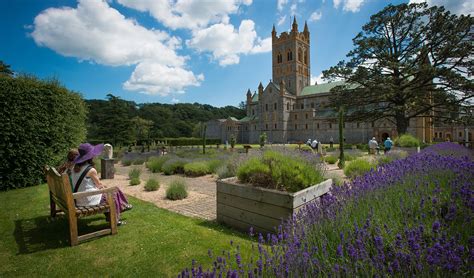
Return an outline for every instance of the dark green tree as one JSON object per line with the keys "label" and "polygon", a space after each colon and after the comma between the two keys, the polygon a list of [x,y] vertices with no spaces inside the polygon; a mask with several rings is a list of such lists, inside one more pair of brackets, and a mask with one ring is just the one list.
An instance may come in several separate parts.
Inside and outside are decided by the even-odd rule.
{"label": "dark green tree", "polygon": [[347,85],[335,87],[336,94],[332,101],[334,105],[343,104],[350,113],[350,120],[372,120],[387,118],[395,122],[399,134],[405,133],[410,119],[417,117],[436,116],[443,111],[466,101],[473,97],[473,35],[473,18],[469,16],[457,16],[445,11],[443,7],[428,7],[426,3],[412,4],[390,5],[371,17],[370,21],[362,27],[362,31],[353,39],[354,49],[348,53],[349,62],[344,61],[324,72],[324,79],[344,79]]}
{"label": "dark green tree", "polygon": [[4,75],[13,76],[14,72],[10,69],[10,65],[5,64],[4,62],[0,60],[0,75]]}

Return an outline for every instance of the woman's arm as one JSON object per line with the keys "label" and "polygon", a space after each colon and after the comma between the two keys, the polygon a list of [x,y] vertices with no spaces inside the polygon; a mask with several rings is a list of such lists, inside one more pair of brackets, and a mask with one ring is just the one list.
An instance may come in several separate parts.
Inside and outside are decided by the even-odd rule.
{"label": "woman's arm", "polygon": [[88,172],[87,176],[91,178],[96,186],[96,187],[100,189],[105,188],[105,187],[101,182],[98,176],[97,172],[95,168],[93,168]]}

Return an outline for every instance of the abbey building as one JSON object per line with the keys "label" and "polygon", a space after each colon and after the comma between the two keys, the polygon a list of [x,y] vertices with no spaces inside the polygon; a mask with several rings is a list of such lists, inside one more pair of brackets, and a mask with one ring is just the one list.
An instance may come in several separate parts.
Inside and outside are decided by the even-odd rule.
{"label": "abbey building", "polygon": [[[290,32],[284,32],[278,35],[274,26],[272,32],[272,79],[267,85],[260,83],[257,91],[253,93],[249,88],[246,94],[246,110],[247,116],[241,119],[232,118],[209,121],[207,125],[207,138],[220,138],[223,142],[229,141],[232,136],[240,143],[258,143],[260,134],[266,133],[268,142],[279,143],[298,142],[305,141],[310,138],[323,142],[329,142],[331,136],[335,142],[339,142],[338,122],[337,113],[334,109],[328,106],[329,102],[330,90],[343,82],[335,82],[323,84],[310,84],[311,73],[310,68],[310,34],[306,22],[302,33],[298,29],[298,25],[295,18]],[[346,122],[344,132],[347,143],[361,143],[368,142],[374,136],[379,141],[389,136],[394,138],[397,134],[396,126],[387,120],[380,120],[372,122]],[[420,117],[411,121],[407,131],[424,142],[431,142],[433,133],[432,119],[428,117]]]}

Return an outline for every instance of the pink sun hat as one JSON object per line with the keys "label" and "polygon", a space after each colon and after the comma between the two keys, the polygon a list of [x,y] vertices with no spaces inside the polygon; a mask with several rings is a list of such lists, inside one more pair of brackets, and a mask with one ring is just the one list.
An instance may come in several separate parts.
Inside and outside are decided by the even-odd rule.
{"label": "pink sun hat", "polygon": [[80,145],[78,149],[79,153],[79,155],[74,161],[75,164],[78,164],[93,158],[101,154],[103,150],[104,144],[99,144],[94,146],[89,143],[85,143]]}

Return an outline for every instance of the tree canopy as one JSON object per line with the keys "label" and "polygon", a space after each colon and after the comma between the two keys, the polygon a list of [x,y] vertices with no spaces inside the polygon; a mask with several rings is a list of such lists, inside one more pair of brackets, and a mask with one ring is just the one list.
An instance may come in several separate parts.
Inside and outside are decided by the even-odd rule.
{"label": "tree canopy", "polygon": [[332,103],[337,106],[343,105],[351,111],[349,120],[372,120],[387,118],[395,122],[399,134],[406,133],[410,118],[443,115],[443,111],[449,110],[473,98],[473,18],[469,16],[451,14],[442,7],[428,7],[426,3],[412,4],[390,5],[371,17],[369,22],[363,26],[362,31],[353,39],[354,49],[347,54],[349,61],[342,61],[324,72],[324,79],[341,79],[346,81],[346,85],[336,87]]}
{"label": "tree canopy", "polygon": [[88,140],[95,142],[101,142],[108,141],[115,145],[119,145],[158,139],[166,137],[190,137],[197,134],[200,128],[199,123],[207,122],[208,120],[232,117],[241,118],[245,116],[245,111],[236,107],[230,106],[219,108],[210,105],[194,103],[166,104],[156,103],[136,104],[135,102],[123,100],[118,97],[109,94],[107,100],[85,100],[89,107],[88,132]]}

